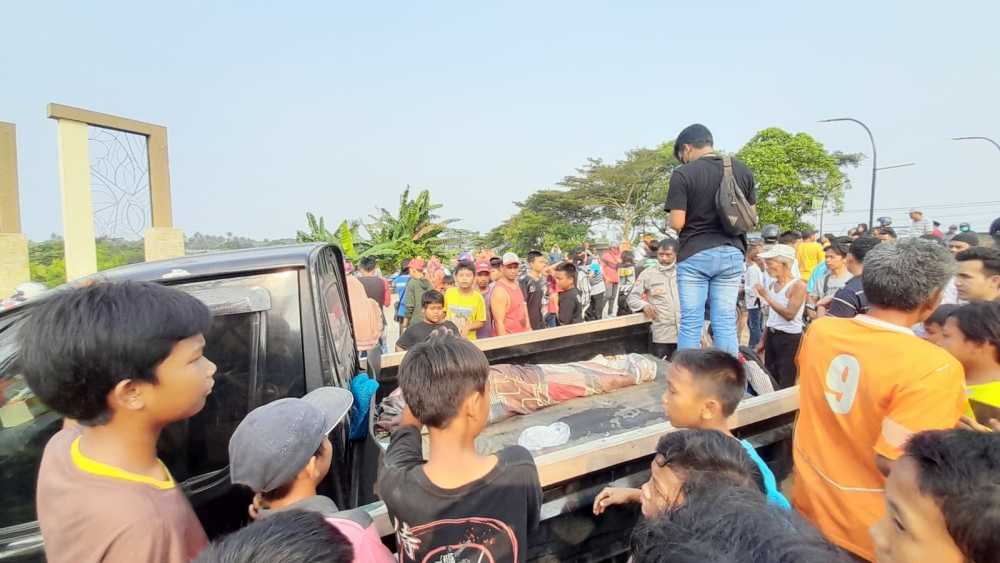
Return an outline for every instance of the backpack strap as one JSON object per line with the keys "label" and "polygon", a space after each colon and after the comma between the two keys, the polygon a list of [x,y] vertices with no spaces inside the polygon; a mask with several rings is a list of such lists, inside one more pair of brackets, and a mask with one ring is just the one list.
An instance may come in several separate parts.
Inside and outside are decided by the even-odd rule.
{"label": "backpack strap", "polygon": [[724,155],[722,159],[723,161],[724,173],[724,177],[732,177],[732,158],[728,155]]}

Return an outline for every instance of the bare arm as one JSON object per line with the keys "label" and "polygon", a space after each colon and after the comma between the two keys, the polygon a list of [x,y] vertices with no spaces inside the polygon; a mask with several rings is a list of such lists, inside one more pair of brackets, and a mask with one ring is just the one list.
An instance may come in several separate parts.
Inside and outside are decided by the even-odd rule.
{"label": "bare arm", "polygon": [[495,325],[496,336],[506,335],[507,331],[504,323],[509,305],[509,297],[505,291],[494,291],[493,297],[491,301],[491,309]]}
{"label": "bare arm", "polygon": [[796,280],[788,292],[788,306],[782,307],[772,300],[769,293],[765,292],[764,298],[774,312],[778,313],[782,317],[787,320],[793,320],[804,303],[806,299],[806,284],[800,280]]}
{"label": "bare arm", "polygon": [[675,209],[670,211],[669,217],[670,227],[679,233],[684,228],[686,221],[686,210],[679,210]]}

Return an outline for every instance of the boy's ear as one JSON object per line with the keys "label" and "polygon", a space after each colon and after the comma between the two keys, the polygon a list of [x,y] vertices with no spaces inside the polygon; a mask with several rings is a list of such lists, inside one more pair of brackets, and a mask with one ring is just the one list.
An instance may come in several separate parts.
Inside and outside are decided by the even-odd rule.
{"label": "boy's ear", "polygon": [[120,410],[124,409],[136,411],[143,409],[145,406],[142,390],[142,386],[134,380],[130,379],[123,379],[116,385],[109,394],[108,399],[109,407],[115,410]]}
{"label": "boy's ear", "polygon": [[309,460],[306,465],[301,472],[304,472],[309,479],[314,480],[319,477],[318,460],[318,456],[313,455]]}
{"label": "boy's ear", "polygon": [[722,416],[722,407],[720,402],[714,398],[709,398],[703,403],[702,408],[701,416],[703,420],[711,420],[719,418],[726,418]]}

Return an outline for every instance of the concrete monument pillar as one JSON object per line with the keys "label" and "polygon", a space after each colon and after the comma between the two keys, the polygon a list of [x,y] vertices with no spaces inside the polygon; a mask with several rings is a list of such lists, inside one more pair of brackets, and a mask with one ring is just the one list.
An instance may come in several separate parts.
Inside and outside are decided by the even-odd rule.
{"label": "concrete monument pillar", "polygon": [[183,232],[173,228],[167,144],[167,131],[165,127],[112,115],[51,103],[48,107],[48,117],[59,121],[60,172],[67,278],[71,280],[97,271],[94,223],[90,180],[91,168],[88,141],[88,126],[144,136],[145,140],[149,182],[150,226],[144,233],[145,257],[147,261],[177,257],[185,254]]}
{"label": "concrete monument pillar", "polygon": [[18,185],[16,139],[16,126],[11,123],[0,122],[0,299],[10,296],[18,285],[30,280],[28,241],[21,231]]}

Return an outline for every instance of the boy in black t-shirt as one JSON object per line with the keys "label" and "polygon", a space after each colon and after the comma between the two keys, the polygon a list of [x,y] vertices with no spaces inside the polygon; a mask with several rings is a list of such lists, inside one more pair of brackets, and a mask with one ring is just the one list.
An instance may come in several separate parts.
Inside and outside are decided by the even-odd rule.
{"label": "boy in black t-shirt", "polygon": [[582,306],[578,298],[579,292],[576,287],[577,269],[575,265],[569,262],[563,262],[556,267],[553,275],[556,281],[556,285],[559,290],[558,297],[558,307],[557,322],[559,326],[578,323],[582,322]]}
{"label": "boy in black t-shirt", "polygon": [[433,335],[442,334],[461,335],[458,327],[450,321],[445,320],[446,314],[443,295],[435,290],[428,290],[422,295],[421,302],[423,318],[406,329],[396,343],[396,351],[402,351],[407,350],[415,345],[425,341]]}
{"label": "boy in black t-shirt", "polygon": [[[537,471],[531,453],[519,446],[508,447],[492,455],[478,455],[474,440],[487,425],[490,411],[490,399],[487,387],[489,367],[485,354],[470,342],[456,337],[439,336],[413,347],[404,358],[399,368],[399,384],[407,404],[401,425],[392,435],[378,483],[378,493],[386,505],[396,532],[400,563],[431,561],[476,561],[525,562],[529,544],[528,539],[539,524],[542,494]],[[422,454],[421,429],[424,425],[428,426],[431,458],[425,461]]]}

